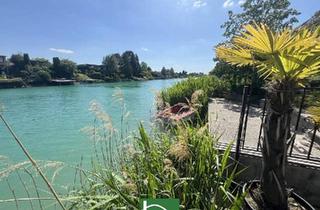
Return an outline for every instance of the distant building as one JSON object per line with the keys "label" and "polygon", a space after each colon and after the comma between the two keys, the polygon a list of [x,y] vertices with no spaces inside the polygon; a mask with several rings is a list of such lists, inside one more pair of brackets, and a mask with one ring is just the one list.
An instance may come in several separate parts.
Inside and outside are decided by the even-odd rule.
{"label": "distant building", "polygon": [[0,65],[4,65],[6,60],[6,56],[2,55],[0,55]]}
{"label": "distant building", "polygon": [[6,60],[6,56],[2,55],[0,55],[0,78],[5,78],[5,79],[7,78],[5,72],[5,66]]}

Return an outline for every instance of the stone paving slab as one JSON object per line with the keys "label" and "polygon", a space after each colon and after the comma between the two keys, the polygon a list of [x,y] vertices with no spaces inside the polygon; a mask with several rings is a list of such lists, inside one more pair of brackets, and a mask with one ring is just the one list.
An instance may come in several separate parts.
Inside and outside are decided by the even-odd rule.
{"label": "stone paving slab", "polygon": [[[241,107],[241,104],[224,99],[220,98],[213,98],[209,104],[208,110],[209,116],[209,128],[211,133],[221,135],[220,140],[223,143],[229,143],[233,141],[235,142],[237,137]],[[297,133],[295,142],[293,150],[293,154],[305,157],[307,157],[308,152],[311,141],[311,137],[313,132],[313,128],[312,124],[308,120],[308,115],[304,113],[301,118],[299,125],[299,129]],[[258,107],[251,106],[250,109],[248,118],[247,129],[245,137],[245,146],[253,149],[257,147],[258,140],[260,127],[261,123],[262,109]],[[317,132],[317,134],[311,154],[311,158],[312,157],[320,158],[320,132]],[[296,121],[296,114],[293,114],[292,121],[292,129],[294,128]]]}

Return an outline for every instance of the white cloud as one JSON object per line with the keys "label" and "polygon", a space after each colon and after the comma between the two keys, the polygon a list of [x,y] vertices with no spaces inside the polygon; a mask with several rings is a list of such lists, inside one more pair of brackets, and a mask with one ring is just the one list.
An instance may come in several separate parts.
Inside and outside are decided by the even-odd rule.
{"label": "white cloud", "polygon": [[74,52],[74,51],[69,49],[55,48],[49,48],[50,51],[52,51],[60,53],[69,54],[73,54]]}
{"label": "white cloud", "polygon": [[141,50],[145,52],[148,52],[150,50],[148,48],[144,47],[142,47]]}
{"label": "white cloud", "polygon": [[206,2],[202,0],[194,0],[193,3],[193,7],[198,8],[203,7],[207,5],[207,2]]}
{"label": "white cloud", "polygon": [[233,6],[234,5],[234,1],[232,0],[226,0],[223,5],[224,8],[228,8]]}
{"label": "white cloud", "polygon": [[247,1],[245,0],[239,0],[238,3],[238,5],[242,5]]}
{"label": "white cloud", "polygon": [[178,0],[178,5],[183,7],[190,8],[197,8],[195,9],[200,8],[206,6],[207,4],[206,0]]}
{"label": "white cloud", "polygon": [[177,4],[180,6],[187,6],[188,2],[188,0],[178,0]]}

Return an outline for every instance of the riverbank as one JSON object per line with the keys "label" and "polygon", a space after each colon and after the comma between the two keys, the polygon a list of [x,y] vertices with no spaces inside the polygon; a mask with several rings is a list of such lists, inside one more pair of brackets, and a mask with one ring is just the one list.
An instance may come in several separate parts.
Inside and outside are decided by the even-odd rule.
{"label": "riverbank", "polygon": [[13,88],[24,87],[26,85],[22,79],[20,78],[14,78],[12,79],[0,79],[0,89],[3,88],[1,89],[8,88]]}
{"label": "riverbank", "polygon": [[182,79],[187,77],[181,77],[165,78],[161,77],[153,78],[146,78],[134,77],[130,79],[122,79],[114,80],[116,79],[105,80],[88,78],[84,79],[76,79],[78,78],[68,80],[64,79],[53,79],[44,83],[26,83],[23,79],[19,78],[5,79],[0,79],[0,89],[20,88],[37,87],[57,86],[68,85],[84,84],[103,83],[115,83],[119,82],[140,81],[160,80],[177,79]]}

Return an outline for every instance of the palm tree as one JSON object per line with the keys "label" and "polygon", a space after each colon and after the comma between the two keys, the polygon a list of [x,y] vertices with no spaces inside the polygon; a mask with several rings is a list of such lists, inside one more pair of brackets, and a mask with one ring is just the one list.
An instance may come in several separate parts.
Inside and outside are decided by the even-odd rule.
{"label": "palm tree", "polygon": [[320,28],[312,32],[305,28],[294,31],[287,29],[280,32],[274,32],[264,25],[260,25],[254,24],[244,26],[245,30],[240,36],[235,36],[230,43],[217,47],[216,52],[218,58],[232,64],[240,66],[250,65],[255,67],[263,78],[267,80],[267,114],[264,124],[264,137],[262,150],[263,158],[263,171],[261,181],[262,197],[267,208],[280,210],[288,209],[288,195],[286,187],[285,174],[285,169],[287,158],[287,150],[289,143],[291,114],[293,110],[293,103],[295,88],[299,86],[303,86],[308,79],[320,73]]}

